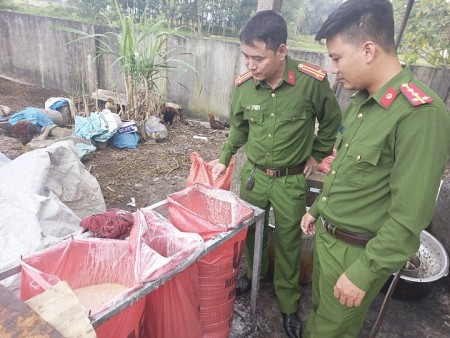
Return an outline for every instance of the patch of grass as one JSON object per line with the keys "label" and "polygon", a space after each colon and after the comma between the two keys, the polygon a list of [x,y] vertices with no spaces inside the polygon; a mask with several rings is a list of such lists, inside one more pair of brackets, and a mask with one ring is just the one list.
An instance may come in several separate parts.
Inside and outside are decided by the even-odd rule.
{"label": "patch of grass", "polygon": [[288,43],[290,47],[299,50],[300,50],[323,53],[327,53],[326,45],[316,42],[313,35],[298,35],[294,37],[290,39]]}
{"label": "patch of grass", "polygon": [[11,0],[12,6],[10,9],[16,12],[33,15],[44,16],[61,19],[65,19],[78,21],[85,22],[92,22],[92,19],[79,17],[79,16],[75,8],[70,7],[66,2],[54,1],[25,0],[24,0]]}

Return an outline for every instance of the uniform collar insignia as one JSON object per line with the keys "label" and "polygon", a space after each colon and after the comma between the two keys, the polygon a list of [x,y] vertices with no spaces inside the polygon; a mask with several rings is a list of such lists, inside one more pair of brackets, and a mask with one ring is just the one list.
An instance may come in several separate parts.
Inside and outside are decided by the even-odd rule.
{"label": "uniform collar insignia", "polygon": [[291,85],[294,86],[296,82],[296,75],[293,70],[288,70],[287,82]]}
{"label": "uniform collar insignia", "polygon": [[380,101],[381,105],[386,109],[390,107],[391,105],[395,100],[399,93],[393,87],[389,87],[384,93]]}

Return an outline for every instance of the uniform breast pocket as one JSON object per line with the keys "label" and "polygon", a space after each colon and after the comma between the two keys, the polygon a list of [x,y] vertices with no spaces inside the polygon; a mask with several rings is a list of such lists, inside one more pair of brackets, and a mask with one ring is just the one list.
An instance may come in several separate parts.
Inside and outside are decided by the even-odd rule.
{"label": "uniform breast pocket", "polygon": [[298,108],[296,109],[287,109],[279,112],[279,118],[281,123],[286,124],[304,124],[306,119],[307,113],[305,109],[303,108]]}
{"label": "uniform breast pocket", "polygon": [[244,115],[243,116],[245,120],[248,120],[249,124],[252,125],[262,125],[264,120],[263,115],[264,114],[260,111],[254,111],[250,110],[248,111],[244,111]]}
{"label": "uniform breast pocket", "polygon": [[346,158],[343,163],[345,163],[345,172],[347,176],[347,180],[350,185],[358,187],[371,187],[377,184],[379,180],[380,174],[379,162],[381,153],[381,149],[376,147],[359,144],[354,144],[348,150]]}

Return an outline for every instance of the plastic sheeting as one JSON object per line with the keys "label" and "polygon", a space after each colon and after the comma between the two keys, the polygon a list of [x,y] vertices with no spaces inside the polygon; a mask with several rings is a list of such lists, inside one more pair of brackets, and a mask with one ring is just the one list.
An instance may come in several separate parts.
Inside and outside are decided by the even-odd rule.
{"label": "plastic sheeting", "polygon": [[197,183],[193,185],[173,194],[168,195],[167,198],[169,205],[169,219],[179,230],[199,233],[205,241],[210,239],[219,233],[237,228],[241,224],[254,216],[253,208],[246,202],[238,198],[236,195],[229,191],[218,189],[208,185]]}
{"label": "plastic sheeting", "polygon": [[[73,289],[104,283],[116,283],[124,285],[129,288],[97,308],[87,310],[92,316],[111,307],[147,282],[174,274],[174,270],[182,265],[190,266],[204,249],[204,242],[199,234],[181,232],[162,216],[151,210],[139,210],[134,213],[134,224],[129,240],[118,240],[94,238],[78,239],[70,239],[24,258],[22,263],[21,284],[21,299],[26,300],[40,293],[63,280]],[[144,314],[145,297],[122,311],[96,329],[98,337],[111,337],[112,331],[117,338],[134,336],[139,337],[144,326],[152,333],[151,337],[174,337],[167,332],[174,332],[173,321],[166,322],[168,326],[156,325],[155,323],[171,317],[165,317],[175,309],[189,310],[187,314],[178,312],[178,329],[184,338],[186,325],[196,332],[200,332],[200,324],[198,318],[198,297],[196,292],[186,294],[186,290],[196,290],[196,281],[192,276],[193,270],[189,268],[189,272],[176,277],[176,281],[189,284],[182,287],[178,284],[171,284],[157,294],[163,294],[169,290],[168,298],[150,296],[152,303],[147,306],[155,310]],[[169,302],[177,303],[177,308],[169,307]],[[161,331],[154,331],[153,324]],[[151,321],[147,325],[146,320]]]}
{"label": "plastic sheeting", "polygon": [[217,162],[218,164],[218,159],[208,162],[207,162],[196,152],[190,153],[191,165],[190,172],[186,182],[186,186],[190,186],[197,183],[207,184],[217,188],[226,190],[230,190],[233,170],[234,169],[235,157],[233,156],[230,161],[229,165],[223,175],[214,180],[213,178],[212,169]]}
{"label": "plastic sheeting", "polygon": [[75,136],[91,141],[105,142],[109,140],[117,131],[118,127],[117,121],[112,113],[100,113],[92,112],[89,117],[75,116],[75,130],[74,132]]}
{"label": "plastic sheeting", "polygon": [[[128,241],[86,238],[88,239],[71,239],[26,257],[21,263],[22,267],[21,278],[21,299],[25,301],[34,296],[43,292],[61,281],[66,281],[72,289],[80,288],[96,284],[113,283],[124,285],[128,288],[115,297],[95,308],[84,310],[92,315],[110,307],[119,299],[124,297],[139,286],[133,272],[133,257],[129,252],[129,246]],[[96,329],[97,336],[108,338],[114,331],[114,337],[140,336],[140,320],[142,316],[145,304],[145,299],[141,299],[104,323]]]}
{"label": "plastic sheeting", "polygon": [[198,292],[198,272],[197,265],[193,264],[187,269],[176,275],[170,280],[158,288],[147,295],[144,316],[144,333],[143,337],[150,338],[160,338],[164,337],[177,338],[198,338],[202,337],[202,329],[200,319],[199,297]]}
{"label": "plastic sheeting", "polygon": [[[35,150],[24,154],[0,167],[0,269],[19,263],[20,255],[26,255],[58,242],[64,237],[75,232],[81,232],[79,224],[83,217],[106,210],[102,193],[97,181],[85,168],[78,158],[77,152],[71,141],[63,141],[55,143],[44,149]],[[7,286],[12,283],[11,278],[1,282]]]}
{"label": "plastic sheeting", "polygon": [[[197,261],[198,271],[200,318],[204,337],[228,337],[231,330],[235,295],[235,287],[246,236],[247,229],[245,229],[213,251]],[[194,185],[167,197],[169,205],[169,219],[181,231],[198,232],[202,237],[206,241],[223,232],[237,228],[255,215],[253,208],[229,191],[214,188],[210,186],[201,184]]]}
{"label": "plastic sheeting", "polygon": [[53,122],[45,113],[42,109],[32,107],[28,107],[12,115],[9,119],[9,124],[14,125],[21,121],[27,121],[33,123],[37,128],[39,132],[42,127],[48,126],[53,124]]}
{"label": "plastic sheeting", "polygon": [[134,265],[136,278],[141,282],[154,280],[169,273],[183,263],[186,264],[193,261],[204,248],[204,242],[200,235],[193,233],[182,232],[176,228],[165,218],[157,212],[150,210],[139,209],[134,214],[134,225],[130,237],[131,250],[135,255],[135,261]]}

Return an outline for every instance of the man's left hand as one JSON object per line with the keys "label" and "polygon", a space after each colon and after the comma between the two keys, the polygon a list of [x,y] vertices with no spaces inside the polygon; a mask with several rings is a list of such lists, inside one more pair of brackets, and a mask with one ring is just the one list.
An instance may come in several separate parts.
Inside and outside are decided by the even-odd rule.
{"label": "man's left hand", "polygon": [[318,162],[311,156],[310,156],[306,163],[305,168],[303,172],[305,177],[307,177],[314,173],[319,167]]}
{"label": "man's left hand", "polygon": [[338,279],[334,288],[334,296],[339,300],[341,304],[349,307],[360,306],[362,301],[365,296],[366,292],[360,289],[350,281],[344,273]]}

